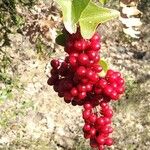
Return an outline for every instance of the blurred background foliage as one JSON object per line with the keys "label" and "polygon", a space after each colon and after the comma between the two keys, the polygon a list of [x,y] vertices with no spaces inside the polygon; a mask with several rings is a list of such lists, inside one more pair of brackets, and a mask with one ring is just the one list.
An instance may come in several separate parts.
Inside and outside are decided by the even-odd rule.
{"label": "blurred background foliage", "polygon": [[12,89],[14,88],[18,88],[18,84],[19,80],[17,76],[12,75],[9,70],[13,70],[13,57],[11,56],[11,52],[6,51],[5,48],[6,47],[8,46],[11,47],[11,40],[9,36],[9,34],[15,34],[17,33],[22,34],[22,28],[25,23],[25,19],[24,17],[19,10],[23,8],[25,8],[29,10],[39,1],[37,0],[0,0],[0,84],[0,102],[2,102],[4,100],[11,99],[12,97]]}

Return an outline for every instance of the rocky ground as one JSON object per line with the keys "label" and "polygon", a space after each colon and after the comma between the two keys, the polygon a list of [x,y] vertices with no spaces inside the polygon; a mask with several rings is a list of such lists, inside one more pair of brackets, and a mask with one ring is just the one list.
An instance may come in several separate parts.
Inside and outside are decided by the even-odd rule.
{"label": "rocky ground", "polygon": [[[1,102],[0,109],[0,149],[3,150],[77,150],[91,150],[86,141],[85,143],[82,132],[83,121],[81,115],[82,108],[78,107],[75,107],[65,104],[61,98],[59,98],[52,88],[47,85],[47,77],[46,75],[48,71],[47,67],[50,60],[55,57],[59,58],[64,56],[63,48],[55,45],[52,39],[50,47],[55,47],[55,52],[50,55],[50,59],[48,56],[43,56],[39,58],[40,53],[37,54],[36,49],[26,36],[17,33],[15,34],[10,34],[11,42],[11,47],[4,47],[5,50],[10,52],[12,59],[12,66],[13,70],[8,70],[12,72],[12,76],[17,76],[18,80],[18,88],[13,88],[13,98]],[[113,150],[148,150],[150,146],[150,79],[150,46],[149,44],[150,40],[148,34],[149,25],[144,23],[142,30],[142,38],[139,40],[130,40],[121,33],[121,25],[119,21],[116,20],[102,26],[98,29],[102,36],[102,45],[101,56],[107,60],[111,68],[121,71],[126,79],[126,93],[120,101],[112,104],[114,111],[113,125],[115,129],[113,136],[115,140],[115,145],[109,148]]]}

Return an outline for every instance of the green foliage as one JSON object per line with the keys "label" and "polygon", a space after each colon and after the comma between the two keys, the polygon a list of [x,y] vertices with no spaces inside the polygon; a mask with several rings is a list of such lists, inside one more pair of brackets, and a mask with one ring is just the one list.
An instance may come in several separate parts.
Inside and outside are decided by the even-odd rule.
{"label": "green foliage", "polygon": [[100,2],[101,4],[102,2],[102,5],[106,4],[109,0],[99,0]]}
{"label": "green foliage", "polygon": [[63,15],[63,19],[65,27],[70,33],[75,33],[76,31],[76,24],[78,21],[80,17],[82,12],[88,4],[90,0],[57,0],[58,4],[61,6]]}
{"label": "green foliage", "polygon": [[65,45],[65,41],[66,39],[64,34],[59,34],[56,38],[56,40],[55,40],[58,45],[64,46]]}
{"label": "green foliage", "polygon": [[11,67],[12,60],[11,60],[10,56],[6,53],[5,53],[1,56],[0,57],[0,89],[1,87],[0,92],[0,103],[4,101],[12,98],[13,97],[12,90],[14,88],[18,88],[18,81],[17,77],[13,77],[8,71]]}
{"label": "green foliage", "polygon": [[119,15],[118,11],[105,8],[99,6],[91,2],[86,8],[83,12],[80,19],[79,24],[80,24],[81,32],[82,36],[87,38],[91,38],[91,37],[94,33],[97,27],[100,23],[103,23],[116,17]]}
{"label": "green foliage", "polygon": [[72,0],[57,0],[58,4],[61,6],[63,15],[63,19],[65,27],[70,33],[75,33],[77,28],[78,23],[79,24],[81,29],[81,33],[83,37],[88,39],[91,38],[91,37],[95,31],[95,30],[100,23],[103,23],[119,16],[119,12],[118,11],[106,8],[103,7],[98,5],[91,1],[85,0],[84,1],[78,0],[80,1],[75,0],[71,1]]}
{"label": "green foliage", "polygon": [[45,58],[46,56],[50,56],[52,52],[53,51],[49,50],[49,47],[44,43],[43,42],[41,39],[40,35],[36,40],[35,47],[37,53],[40,59],[41,58]]}
{"label": "green foliage", "polygon": [[15,27],[19,32],[19,30],[24,23],[24,19],[22,15],[21,14],[17,12],[17,8],[15,7],[20,6],[20,7],[24,6],[28,6],[26,7],[31,8],[35,2],[35,0],[1,0],[0,5],[0,43],[3,40],[4,41],[2,45],[2,46],[9,45],[10,45],[10,39],[8,38],[8,34],[11,33],[12,33],[12,28]]}
{"label": "green foliage", "polygon": [[104,77],[106,73],[109,68],[108,63],[105,61],[107,60],[101,59],[99,63],[103,70],[99,73],[99,76]]}
{"label": "green foliage", "polygon": [[19,103],[21,104],[18,106],[10,106],[12,107],[2,111],[1,110],[0,119],[1,117],[0,122],[0,127],[6,128],[12,120],[14,121],[18,116],[22,116],[26,115],[27,111],[28,112],[27,110],[32,107],[33,107],[33,101],[29,100],[27,100]]}

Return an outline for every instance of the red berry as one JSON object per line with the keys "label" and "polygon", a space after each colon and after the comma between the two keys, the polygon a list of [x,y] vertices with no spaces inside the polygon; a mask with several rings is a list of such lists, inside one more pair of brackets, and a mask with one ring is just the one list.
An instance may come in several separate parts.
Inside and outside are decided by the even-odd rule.
{"label": "red berry", "polygon": [[96,133],[96,129],[95,128],[91,128],[89,132],[92,138],[93,137],[94,137]]}
{"label": "red berry", "polygon": [[87,78],[91,79],[93,77],[94,73],[91,69],[88,69],[86,73]]}
{"label": "red berry", "polygon": [[75,87],[71,89],[71,92],[72,96],[77,96],[78,94],[78,92],[77,87],[76,89]]}
{"label": "red berry", "polygon": [[89,62],[89,59],[87,55],[83,53],[81,53],[78,57],[79,64],[82,65],[86,65],[87,66]]}
{"label": "red berry", "polygon": [[58,68],[60,64],[58,60],[54,59],[51,61],[51,66],[56,69]]}
{"label": "red berry", "polygon": [[96,94],[101,94],[102,93],[102,89],[100,88],[95,87],[94,91],[95,91]]}
{"label": "red berry", "polygon": [[69,56],[69,61],[71,66],[76,66],[77,64],[77,58],[74,56]]}
{"label": "red berry", "polygon": [[84,76],[86,73],[86,68],[84,66],[80,66],[77,70],[76,72],[78,76]]}
{"label": "red berry", "polygon": [[77,87],[79,92],[86,92],[86,86],[84,85],[79,84]]}
{"label": "red berry", "polygon": [[112,138],[107,138],[105,141],[105,145],[109,146],[113,145],[113,141]]}
{"label": "red berry", "polygon": [[83,40],[76,41],[74,45],[75,49],[80,50],[78,51],[82,51],[85,50],[87,46],[87,42],[86,41],[82,39]]}
{"label": "red berry", "polygon": [[92,36],[91,41],[94,42],[100,42],[100,38],[101,39],[98,33],[96,33]]}
{"label": "red berry", "polygon": [[98,87],[105,88],[107,85],[107,81],[104,79],[100,79],[98,83],[97,84]]}
{"label": "red berry", "polygon": [[116,88],[116,92],[119,94],[123,94],[125,90],[124,87],[120,86]]}
{"label": "red berry", "polygon": [[96,63],[93,67],[93,70],[98,73],[102,71],[102,67],[97,64]]}
{"label": "red berry", "polygon": [[98,119],[97,117],[96,123],[98,126],[102,126],[106,123],[105,122],[103,117],[99,117]]}
{"label": "red berry", "polygon": [[92,50],[91,50],[87,52],[87,54],[89,58],[89,59],[94,60],[97,55],[98,55],[96,51]]}
{"label": "red berry", "polygon": [[119,72],[115,72],[115,73],[117,77],[121,77],[121,73]]}
{"label": "red berry", "polygon": [[101,56],[97,55],[94,60],[95,63],[98,63],[100,61],[100,57]]}
{"label": "red berry", "polygon": [[84,110],[82,114],[83,114],[83,119],[88,119],[90,117],[91,113],[91,111],[89,110]]}
{"label": "red berry", "polygon": [[78,57],[79,54],[75,52],[71,53],[69,55],[71,58],[73,56],[74,57]]}
{"label": "red berry", "polygon": [[92,91],[92,87],[93,85],[89,83],[87,83],[86,86],[86,91],[88,92]]}
{"label": "red berry", "polygon": [[101,100],[100,105],[102,108],[103,109],[104,108],[108,108],[108,104],[106,102],[102,101]]}
{"label": "red berry", "polygon": [[89,76],[89,79],[93,82],[95,83],[96,82],[99,80],[99,75],[98,77],[97,73],[93,73],[93,76]]}
{"label": "red berry", "polygon": [[104,145],[105,141],[105,138],[103,136],[99,135],[96,139],[97,143],[101,145]]}
{"label": "red berry", "polygon": [[98,148],[98,150],[104,150],[104,146],[103,145],[99,145]]}
{"label": "red berry", "polygon": [[65,99],[64,97],[64,100],[66,103],[70,103],[71,101],[71,99]]}
{"label": "red berry", "polygon": [[110,70],[107,71],[106,78],[109,78],[113,73],[114,75],[114,71],[110,69]]}
{"label": "red berry", "polygon": [[105,124],[111,124],[111,118],[105,117],[103,117]]}
{"label": "red berry", "polygon": [[85,132],[90,131],[91,127],[89,124],[85,124],[83,128],[84,133]]}
{"label": "red berry", "polygon": [[113,89],[110,85],[106,85],[106,87],[104,89],[105,94],[110,95],[112,93]]}
{"label": "red berry", "polygon": [[65,92],[64,95],[64,99],[67,101],[71,101],[72,97],[73,98],[71,94],[69,92]]}
{"label": "red berry", "polygon": [[112,82],[114,83],[111,83],[112,88],[115,89],[119,86],[118,85],[116,82]]}
{"label": "red berry", "polygon": [[82,77],[81,82],[84,84],[88,83],[88,79],[87,78],[83,78]]}
{"label": "red berry", "polygon": [[86,96],[86,92],[82,92],[78,94],[78,96],[79,100],[83,100]]}
{"label": "red berry", "polygon": [[107,109],[107,111],[105,108],[103,111],[102,109],[102,114],[107,117],[110,118],[113,116],[113,111],[111,109]]}
{"label": "red berry", "polygon": [[124,85],[124,79],[120,78],[117,78],[117,84],[121,86]]}
{"label": "red berry", "polygon": [[87,139],[91,138],[91,135],[88,133],[84,133],[84,138]]}
{"label": "red berry", "polygon": [[113,128],[110,126],[108,126],[108,132],[111,133],[113,132]]}
{"label": "red berry", "polygon": [[101,132],[105,134],[109,133],[109,127],[105,125],[106,126],[102,126],[101,128]]}
{"label": "red berry", "polygon": [[111,99],[116,100],[120,99],[119,98],[119,96],[117,92],[113,90],[110,94]]}
{"label": "red berry", "polygon": [[94,41],[92,42],[91,43],[91,49],[95,51],[98,51],[101,47],[99,43]]}
{"label": "red berry", "polygon": [[91,138],[90,141],[90,146],[93,148],[97,148],[98,145],[95,139],[93,138]]}
{"label": "red berry", "polygon": [[116,74],[113,73],[110,77],[109,76],[107,80],[111,83],[112,83],[116,82],[117,78]]}
{"label": "red berry", "polygon": [[86,103],[82,106],[84,106],[84,109],[89,110],[87,109],[91,110],[92,109],[92,105],[90,103]]}
{"label": "red berry", "polygon": [[96,115],[92,114],[89,118],[89,122],[91,123],[95,123],[97,118]]}
{"label": "red berry", "polygon": [[57,79],[57,78],[53,76],[49,78],[47,82],[48,85],[54,85],[56,83]]}

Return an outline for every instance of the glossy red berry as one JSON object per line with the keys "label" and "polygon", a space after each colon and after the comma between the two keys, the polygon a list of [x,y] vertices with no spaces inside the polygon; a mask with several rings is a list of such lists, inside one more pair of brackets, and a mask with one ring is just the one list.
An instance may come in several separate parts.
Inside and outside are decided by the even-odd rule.
{"label": "glossy red berry", "polygon": [[77,88],[73,87],[75,88],[72,88],[70,92],[72,96],[77,96],[78,95],[78,91]]}
{"label": "glossy red berry", "polygon": [[105,138],[103,136],[99,135],[96,139],[97,143],[101,145],[104,145],[105,141]]}
{"label": "glossy red berry", "polygon": [[105,145],[110,146],[114,145],[113,144],[113,142],[112,138],[107,138],[105,141]]}
{"label": "glossy red berry", "polygon": [[104,126],[105,125],[105,121],[103,117],[98,117],[100,118],[97,118],[96,122],[97,126]]}
{"label": "glossy red berry", "polygon": [[86,92],[82,92],[78,94],[78,96],[79,100],[83,100],[86,96]]}
{"label": "glossy red berry", "polygon": [[83,119],[85,120],[89,118],[91,114],[91,111],[89,110],[84,110],[82,114],[83,114]]}
{"label": "glossy red berry", "polygon": [[86,68],[83,66],[79,66],[81,67],[78,67],[76,72],[78,76],[84,76],[86,73]]}
{"label": "glossy red berry", "polygon": [[91,123],[95,123],[97,118],[96,115],[92,114],[89,118],[89,122]]}
{"label": "glossy red berry", "polygon": [[92,36],[91,41],[94,42],[100,42],[101,39],[98,33],[96,33]]}
{"label": "glossy red berry", "polygon": [[91,50],[87,52],[87,54],[89,58],[89,59],[94,60],[97,55],[98,55],[97,51]]}
{"label": "glossy red berry", "polygon": [[77,58],[75,56],[71,56],[70,55],[69,60],[71,66],[76,66],[77,64]]}
{"label": "glossy red berry", "polygon": [[96,129],[95,128],[91,128],[89,132],[92,138],[93,137],[94,137],[96,133]]}
{"label": "glossy red berry", "polygon": [[54,59],[51,61],[51,66],[56,69],[58,68],[60,64],[58,60]]}
{"label": "glossy red berry", "polygon": [[84,65],[87,66],[89,62],[89,59],[87,55],[83,53],[81,53],[78,57],[78,61],[80,65]]}
{"label": "glossy red berry", "polygon": [[92,108],[92,104],[88,103],[85,103],[83,106],[85,110],[91,110]]}
{"label": "glossy red berry", "polygon": [[85,124],[83,128],[83,131],[86,132],[90,131],[91,127],[90,124]]}
{"label": "glossy red berry", "polygon": [[90,146],[93,148],[97,148],[98,145],[95,139],[93,138],[91,138],[90,141]]}

